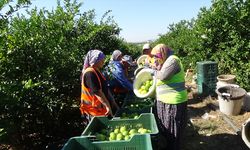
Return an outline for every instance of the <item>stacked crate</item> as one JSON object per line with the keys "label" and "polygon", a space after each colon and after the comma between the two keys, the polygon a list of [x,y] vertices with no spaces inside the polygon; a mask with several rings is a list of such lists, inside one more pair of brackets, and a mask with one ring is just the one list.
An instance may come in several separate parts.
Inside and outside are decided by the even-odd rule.
{"label": "stacked crate", "polygon": [[[81,136],[75,137],[70,138],[64,146],[62,150],[117,150],[152,150],[151,135],[157,135],[159,131],[156,122],[154,115],[151,113],[143,113],[136,119],[111,119],[111,120],[106,117],[94,117],[90,122],[83,132]],[[106,140],[106,139],[101,141],[97,140],[96,133],[101,133],[104,129],[109,135],[109,129],[114,129],[118,127],[121,126],[128,126],[135,127],[139,126],[142,127],[142,126],[146,129],[148,129],[152,132],[142,134],[136,132],[135,134],[129,137],[132,139],[126,140]],[[132,129],[135,130],[136,128]]]}
{"label": "stacked crate", "polygon": [[[132,94],[128,94],[124,100],[124,102],[120,110],[116,113],[114,118],[109,118],[104,116],[94,117],[92,118],[87,127],[83,131],[81,136],[72,137],[67,141],[62,150],[108,150],[152,150],[157,147],[158,133],[159,131],[156,122],[154,114],[152,112],[152,108],[154,104],[154,99],[150,98],[146,98],[142,99],[136,97]],[[110,132],[117,132],[114,130],[118,130],[117,137],[119,133],[125,136],[129,136],[130,138],[125,140],[125,138],[119,139],[110,139]],[[126,133],[121,132],[121,127],[126,127]],[[140,132],[141,128],[147,131],[145,132]],[[130,116],[123,117],[123,114],[129,115]],[[136,116],[130,117],[136,112]],[[133,130],[133,134],[129,133]]]}
{"label": "stacked crate", "polygon": [[202,62],[197,62],[197,80],[198,94],[203,96],[207,96],[209,95],[214,96],[217,94],[215,93],[217,80],[218,70],[218,66],[217,62],[211,61],[200,61]]}

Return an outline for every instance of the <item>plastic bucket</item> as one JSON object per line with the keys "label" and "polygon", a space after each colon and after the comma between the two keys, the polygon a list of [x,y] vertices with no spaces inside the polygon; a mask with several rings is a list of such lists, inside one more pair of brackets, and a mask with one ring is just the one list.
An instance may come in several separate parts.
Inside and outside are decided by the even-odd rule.
{"label": "plastic bucket", "polygon": [[241,135],[243,140],[248,147],[250,148],[250,118],[246,121],[244,122],[246,123],[242,124],[242,126]]}
{"label": "plastic bucket", "polygon": [[250,92],[248,92],[245,96],[243,102],[243,106],[244,110],[249,111],[250,111]]}
{"label": "plastic bucket", "polygon": [[216,86],[217,89],[221,87],[226,86],[229,84],[230,84],[234,85],[236,76],[235,75],[227,74],[224,74],[217,76],[218,83],[217,81]]}
{"label": "plastic bucket", "polygon": [[143,69],[145,68],[143,67],[138,67],[134,72],[134,76],[135,76]]}
{"label": "plastic bucket", "polygon": [[[153,97],[155,95],[156,83],[156,79],[151,73],[151,69],[143,69],[136,75],[133,85],[134,93],[137,97],[142,98]],[[143,83],[150,79],[153,80],[153,84],[152,85],[149,89],[149,91],[145,94],[141,94],[139,91],[139,90]]]}
{"label": "plastic bucket", "polygon": [[147,57],[147,55],[141,55],[137,60],[137,64],[140,68],[141,67],[145,65],[145,60]]}
{"label": "plastic bucket", "polygon": [[218,95],[219,104],[219,108],[221,112],[227,115],[238,115],[240,112],[246,92],[243,88],[238,88],[231,86],[223,86],[216,90],[216,92]]}

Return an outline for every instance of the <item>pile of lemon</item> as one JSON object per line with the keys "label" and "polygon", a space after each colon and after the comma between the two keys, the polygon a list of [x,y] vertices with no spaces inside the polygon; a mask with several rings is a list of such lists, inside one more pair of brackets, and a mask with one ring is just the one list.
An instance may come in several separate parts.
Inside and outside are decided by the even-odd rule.
{"label": "pile of lemon", "polygon": [[150,88],[153,84],[153,80],[148,80],[142,84],[139,90],[139,93],[143,95],[147,93],[148,93],[148,92]]}
{"label": "pile of lemon", "polygon": [[131,128],[131,127],[124,125],[120,126],[117,126],[112,130],[109,131],[104,129],[100,132],[95,134],[97,135],[96,136],[97,140],[102,141],[112,141],[129,140],[133,135],[138,134],[147,134],[152,133],[152,131],[143,127],[144,126],[136,126]]}

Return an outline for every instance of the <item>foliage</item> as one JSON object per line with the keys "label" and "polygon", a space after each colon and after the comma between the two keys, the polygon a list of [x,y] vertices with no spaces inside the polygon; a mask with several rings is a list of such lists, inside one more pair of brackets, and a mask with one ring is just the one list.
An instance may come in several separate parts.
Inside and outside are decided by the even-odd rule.
{"label": "foliage", "polygon": [[79,11],[82,4],[75,1],[64,0],[64,6],[59,3],[56,9],[50,12],[44,9],[40,10],[34,9],[27,11],[29,18],[22,15],[12,16],[10,15],[4,20],[6,24],[2,26],[1,30],[0,69],[1,74],[0,79],[0,94],[1,98],[0,105],[1,114],[2,114],[0,123],[1,133],[6,133],[10,141],[15,144],[25,145],[24,149],[41,148],[47,143],[56,139],[56,137],[65,137],[68,139],[70,136],[79,135],[83,128],[80,119],[80,112],[78,107],[80,94],[80,75],[82,67],[83,56],[91,49],[100,49],[107,53],[112,49],[116,49],[125,44],[118,37],[120,29],[110,16],[106,12],[99,23],[95,22],[95,12],[92,10],[82,13]]}
{"label": "foliage", "polygon": [[193,32],[193,28],[195,21],[193,20],[189,21],[185,20],[183,20],[178,23],[169,25],[169,33],[168,31],[165,35],[161,35],[160,38],[154,43],[163,43],[170,47],[170,48],[174,50],[174,53],[180,57],[182,59],[185,70],[186,69],[190,67],[190,64],[193,68],[195,64],[195,63],[199,57],[200,56],[197,56],[196,50],[199,49],[199,38],[197,38],[194,31]]}
{"label": "foliage", "polygon": [[[55,10],[49,11],[44,9],[40,10],[34,9],[27,11],[28,17],[19,14],[15,16],[13,14],[21,8],[26,7],[30,4],[31,0],[19,0],[13,5],[9,5],[10,0],[4,0],[0,2],[0,11],[7,7],[6,13],[0,13],[0,95],[1,99],[0,104],[0,141],[8,140],[12,142],[11,144],[21,145],[20,149],[45,149],[46,144],[48,147],[58,140],[63,143],[71,136],[79,135],[85,126],[81,126],[80,113],[78,108],[80,93],[80,77],[84,55],[91,49],[102,49],[107,56],[106,63],[109,61],[110,55],[115,49],[119,49],[125,54],[130,54],[135,60],[141,53],[142,45],[127,43],[119,37],[120,29],[111,16],[109,15],[110,11],[106,11],[99,23],[95,21],[96,14],[94,10],[90,10],[82,13],[80,11],[82,4],[78,3],[74,0],[64,0],[62,6],[58,0],[58,5]],[[218,61],[220,73],[236,74],[237,78],[237,82],[246,89],[250,91],[250,86],[248,83],[250,79],[250,56],[249,52],[250,44],[249,40],[250,34],[250,15],[250,3],[245,0],[214,0],[211,8],[202,8],[197,18],[190,21],[183,20],[178,23],[169,26],[169,32],[161,36],[153,45],[160,43],[164,43],[172,48],[178,56],[182,59],[185,69],[191,67],[195,67],[197,61],[210,60]]]}
{"label": "foliage", "polygon": [[249,64],[249,60],[250,56],[249,52],[250,44],[250,29],[249,25],[250,21],[248,18],[250,17],[250,6],[249,2],[243,0],[237,1],[229,0],[225,1],[219,0],[215,0],[211,8],[207,10],[205,9],[202,10],[197,21],[197,32],[205,34],[207,38],[202,41],[203,48],[204,47],[203,51],[209,58],[218,62],[219,68],[220,73],[223,74],[227,73],[236,75],[237,82],[243,87],[249,90],[250,88],[248,84],[250,77],[249,71],[250,71]]}
{"label": "foliage", "polygon": [[214,0],[211,8],[202,8],[195,21],[182,21],[169,27],[170,31],[166,34],[161,36],[157,41],[158,42],[164,43],[176,50],[176,54],[180,56],[184,63],[186,70],[190,63],[193,68],[197,61],[201,61],[210,60],[218,62],[219,70],[219,74],[236,74],[237,82],[242,87],[250,91],[250,85],[247,83],[250,79],[250,61],[249,63],[250,53],[249,51],[250,47],[250,26],[249,28],[250,20],[250,5],[249,1],[241,0],[237,1],[233,0]]}

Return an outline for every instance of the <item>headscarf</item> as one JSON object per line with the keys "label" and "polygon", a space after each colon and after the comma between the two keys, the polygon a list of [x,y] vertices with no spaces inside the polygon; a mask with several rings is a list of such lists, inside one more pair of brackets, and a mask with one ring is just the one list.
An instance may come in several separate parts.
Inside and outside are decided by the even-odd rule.
{"label": "headscarf", "polygon": [[125,55],[122,57],[122,61],[126,62],[131,66],[135,66],[136,65],[133,61],[132,57],[129,55]]}
{"label": "headscarf", "polygon": [[152,49],[151,54],[154,59],[151,60],[155,62],[153,62],[155,66],[160,66],[158,65],[162,66],[166,59],[171,55],[172,55],[173,51],[168,47],[164,44],[159,44],[157,45]]}
{"label": "headscarf", "polygon": [[116,50],[112,53],[111,60],[116,61],[118,61],[118,57],[123,54],[122,53],[120,50]]}
{"label": "headscarf", "polygon": [[90,50],[86,55],[84,62],[83,70],[84,70],[89,67],[94,65],[95,64],[99,61],[105,58],[105,56],[103,52],[99,50]]}

